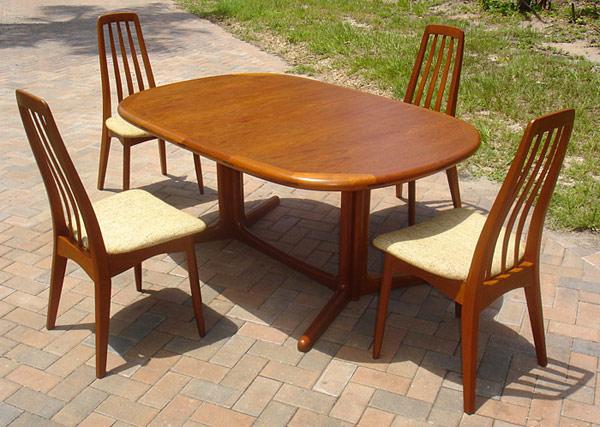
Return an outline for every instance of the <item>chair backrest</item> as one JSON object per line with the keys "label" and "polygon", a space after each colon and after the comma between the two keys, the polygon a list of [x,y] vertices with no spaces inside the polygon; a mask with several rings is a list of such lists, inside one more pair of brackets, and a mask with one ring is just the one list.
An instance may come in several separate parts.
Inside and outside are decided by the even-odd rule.
{"label": "chair backrest", "polygon": [[[568,109],[545,115],[533,120],[528,124],[504,182],[491,209],[476,247],[468,280],[473,280],[479,283],[490,278],[494,252],[501,247],[501,270],[506,271],[509,264],[517,265],[523,253],[523,261],[538,263],[544,220],[559,174],[566,152],[573,126],[575,114],[574,110]],[[522,248],[524,238],[524,255]]]}
{"label": "chair backrest", "polygon": [[419,51],[414,65],[405,96],[403,101],[437,111],[443,111],[452,116],[455,116],[463,56],[464,38],[464,32],[458,28],[440,25],[428,25],[425,29],[421,42]]}
{"label": "chair backrest", "polygon": [[[146,48],[138,15],[132,12],[125,12],[121,13],[111,13],[100,16],[97,21],[98,48],[102,86],[103,108],[103,121],[112,115],[112,95],[116,93],[116,103],[121,102],[124,97],[145,89],[155,87],[155,82]],[[111,89],[111,79],[113,84]]]}
{"label": "chair backrest", "polygon": [[[50,109],[44,100],[18,88],[16,96],[21,118],[32,150],[46,189],[50,204],[53,226],[55,235],[64,236],[81,250],[89,251],[96,255],[105,254],[105,248],[98,223],[90,201],[68,153],[57,127]],[[85,228],[86,232],[85,241],[81,231]]]}

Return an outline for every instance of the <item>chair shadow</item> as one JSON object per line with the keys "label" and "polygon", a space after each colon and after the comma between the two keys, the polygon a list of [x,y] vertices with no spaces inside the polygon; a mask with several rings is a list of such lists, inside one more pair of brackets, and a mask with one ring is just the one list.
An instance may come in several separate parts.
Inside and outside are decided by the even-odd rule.
{"label": "chair shadow", "polygon": [[[68,46],[75,55],[97,56],[96,19],[102,14],[114,11],[131,11],[131,8],[108,9],[100,6],[84,5],[49,5],[40,7],[40,15],[33,18],[28,22],[0,23],[0,48],[29,47],[48,42],[55,42]],[[139,7],[134,10],[139,16],[145,31],[146,42],[149,48],[149,54],[165,52],[175,52],[179,49],[171,41],[183,38],[186,33],[202,31],[196,28],[191,30],[186,23],[199,19],[193,15],[177,9],[169,10],[163,3],[156,2],[148,5]]]}
{"label": "chair shadow", "polygon": [[[376,300],[374,296],[364,296],[359,301],[350,303],[340,316],[351,317],[363,306],[364,310],[350,330],[338,327],[335,322],[311,350],[357,364],[398,364],[409,363],[429,370],[438,376],[440,369],[445,369],[444,378],[453,383],[454,390],[462,387],[460,356],[460,320],[454,317],[452,302],[429,286],[422,285],[411,288],[394,290],[391,306],[395,311],[388,322],[388,332],[385,342],[395,350],[386,356],[386,345],[381,359],[375,361],[371,356]],[[585,386],[594,373],[572,366],[550,355],[548,366],[544,368],[537,365],[534,346],[514,330],[493,319],[503,306],[502,296],[481,313],[481,346],[478,376],[478,406],[487,399],[503,396],[526,397],[553,400],[563,399]],[[252,294],[252,286],[244,292],[231,292],[220,284],[214,288],[219,292],[226,293],[229,300],[295,339],[300,337],[314,316],[331,295],[331,291],[296,272],[290,274],[302,282],[296,289],[314,296],[315,303],[304,307],[306,319],[292,330],[278,325],[262,306],[248,302],[246,297]],[[280,206],[251,227],[251,231],[260,231],[263,225],[269,226],[286,215],[276,212],[281,209],[290,211],[292,217],[294,208],[308,212],[323,212],[324,217],[335,218],[340,208],[319,201],[282,197]],[[369,237],[407,225],[407,205],[398,200],[398,206],[371,212]],[[450,200],[430,200],[418,204],[418,220],[422,221],[443,209],[453,208]],[[377,251],[369,250],[369,264],[374,272],[379,272],[383,261]],[[331,245],[337,247],[339,229],[332,219],[329,234]],[[420,333],[411,330],[424,322],[438,325],[437,330]],[[406,350],[427,344],[428,337],[433,341],[431,349],[417,353]],[[410,300],[416,293],[425,295],[417,310]],[[281,266],[278,262],[254,251],[262,262]],[[485,209],[463,202],[463,206],[485,213]],[[268,233],[261,236],[277,247],[281,240],[270,241]],[[437,349],[441,339],[446,347]],[[443,330],[442,337],[435,336]],[[457,404],[462,409],[462,399]]]}
{"label": "chair shadow", "polygon": [[[218,191],[204,184],[204,194],[200,193],[197,183],[193,174],[187,175],[177,175],[167,174],[168,179],[165,179],[137,187],[133,187],[130,189],[140,189],[148,192],[160,199],[179,209],[184,209],[196,206],[200,203],[212,202],[218,200]],[[103,191],[118,193],[123,191],[122,188],[112,187],[105,187]]]}
{"label": "chair shadow", "polygon": [[[111,322],[109,340],[109,352],[120,356],[125,362],[111,369],[108,374],[114,374],[125,371],[133,367],[146,365],[154,358],[171,357],[173,352],[181,354],[187,353],[194,354],[218,341],[226,340],[235,335],[238,329],[236,324],[204,304],[203,311],[207,332],[204,337],[200,337],[196,328],[190,295],[179,288],[165,288],[158,291],[149,289],[141,291],[146,297],[126,306],[118,312],[111,315]],[[56,325],[55,330],[86,330],[95,331],[95,323],[83,323],[79,324]],[[167,336],[167,340],[158,349],[156,345],[145,345],[145,340],[164,340]],[[93,333],[85,339],[83,344],[95,348],[95,337]],[[172,327],[177,329],[173,335]],[[185,301],[178,305],[176,301]]]}

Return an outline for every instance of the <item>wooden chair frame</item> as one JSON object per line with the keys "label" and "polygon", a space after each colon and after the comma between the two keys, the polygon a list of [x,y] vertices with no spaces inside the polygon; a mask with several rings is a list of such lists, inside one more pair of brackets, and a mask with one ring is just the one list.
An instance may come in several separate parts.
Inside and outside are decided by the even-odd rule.
{"label": "wooden chair frame", "polygon": [[[475,392],[479,322],[479,316],[482,310],[503,294],[519,287],[524,288],[538,362],[542,366],[546,366],[547,362],[540,285],[539,266],[540,250],[544,220],[565,155],[574,120],[574,110],[564,110],[537,118],[528,124],[510,169],[489,214],[477,243],[467,279],[462,281],[443,278],[413,266],[386,253],[384,261],[384,270],[376,322],[373,356],[378,359],[381,350],[386,314],[390,296],[392,276],[398,272],[421,278],[456,302],[457,316],[461,316],[461,338],[464,409],[467,413],[475,412]],[[491,268],[498,239],[502,239],[501,273],[492,277]],[[526,239],[523,258],[519,259],[522,236]],[[512,258],[514,267],[507,269],[508,260]],[[515,236],[511,247],[511,233]]]}
{"label": "wooden chair frame", "polygon": [[[199,335],[204,336],[205,328],[195,250],[196,235],[191,235],[131,252],[119,254],[107,254],[101,231],[91,203],[63,142],[49,107],[44,100],[21,90],[16,90],[16,96],[22,121],[45,186],[50,204],[54,235],[47,323],[47,329],[54,329],[67,261],[71,259],[81,266],[94,282],[95,289],[96,359],[96,375],[99,379],[105,376],[108,344],[111,289],[111,278],[130,268],[134,268],[136,287],[138,291],[142,290],[141,264],[144,259],[163,253],[184,251],[187,255],[187,261],[194,313]],[[85,240],[81,232],[82,228],[86,230]]]}
{"label": "wooden chair frame", "polygon": [[[111,141],[114,136],[123,144],[123,189],[127,190],[130,186],[130,155],[131,147],[140,143],[154,139],[154,136],[138,138],[127,138],[113,132],[106,127],[106,120],[112,116],[111,80],[109,76],[109,68],[107,58],[107,49],[110,53],[114,80],[114,88],[119,103],[124,97],[145,89],[155,87],[155,82],[146,47],[138,15],[132,12],[102,14],[97,21],[97,27],[98,47],[102,88],[102,131],[97,188],[103,190]],[[167,175],[166,145],[164,140],[158,138],[159,155],[162,175]],[[196,176],[200,193],[204,194],[204,188],[200,157],[194,153],[193,157]],[[138,59],[138,49],[142,60]],[[105,39],[108,32],[108,41]],[[119,65],[122,64],[122,70]]]}
{"label": "wooden chair frame", "polygon": [[[427,25],[422,37],[419,51],[417,55],[404,99],[408,103],[439,111],[443,108],[446,114],[455,116],[462,65],[464,44],[464,31],[454,27],[441,25]],[[454,208],[461,208],[461,202],[457,168],[454,166],[446,170],[447,177]],[[416,223],[416,181],[408,181],[408,204],[409,211],[408,220],[410,226]],[[396,197],[403,198],[403,183],[396,185]],[[449,76],[450,74],[450,83],[445,104],[444,100]],[[441,40],[438,49],[438,38]],[[423,68],[425,58],[426,62]]]}

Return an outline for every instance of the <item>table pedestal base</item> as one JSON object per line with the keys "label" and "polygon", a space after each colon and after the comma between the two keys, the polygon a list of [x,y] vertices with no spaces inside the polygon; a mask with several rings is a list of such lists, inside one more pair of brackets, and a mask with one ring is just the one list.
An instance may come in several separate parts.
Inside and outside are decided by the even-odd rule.
{"label": "table pedestal base", "polygon": [[[333,275],[293,257],[249,232],[248,227],[256,222],[263,216],[279,205],[279,198],[275,195],[247,213],[244,207],[243,174],[222,164],[217,163],[219,211],[219,221],[200,235],[198,241],[205,241],[229,238],[236,238],[256,249],[301,272],[318,282],[334,290],[334,293],[298,341],[298,350],[305,352],[311,349],[315,342],[344,308],[349,301],[356,300],[362,295],[374,293],[378,290],[381,278],[369,276],[367,272],[368,228],[369,222],[370,190],[363,190],[342,192],[340,216],[339,263],[338,275]],[[396,287],[413,285],[420,283],[411,277],[398,277],[393,281]]]}

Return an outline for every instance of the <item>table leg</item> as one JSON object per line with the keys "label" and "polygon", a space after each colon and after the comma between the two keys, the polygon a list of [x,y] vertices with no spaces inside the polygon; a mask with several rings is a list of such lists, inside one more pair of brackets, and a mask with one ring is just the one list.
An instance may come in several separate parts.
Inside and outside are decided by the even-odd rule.
{"label": "table leg", "polygon": [[253,224],[270,211],[279,205],[279,197],[274,196],[251,210],[246,215],[244,204],[243,181],[243,174],[226,166],[217,163],[218,196],[219,210],[219,219],[217,223],[211,226],[197,237],[197,242],[202,242],[230,238],[239,237],[245,226]]}
{"label": "table leg", "polygon": [[361,294],[361,288],[367,280],[367,265],[368,231],[370,196],[370,190],[352,192],[342,192],[340,216],[339,269],[337,286],[333,295],[321,310],[308,328],[298,341],[298,350],[305,352],[310,350],[318,338],[328,327],[351,299],[358,299]]}
{"label": "table leg", "polygon": [[[367,274],[368,258],[368,238],[370,199],[370,190],[342,192],[340,215],[339,264],[337,276],[332,275],[287,254],[252,234],[247,228],[265,214],[279,204],[279,198],[274,196],[246,214],[244,206],[243,179],[242,173],[221,164],[217,164],[219,208],[219,222],[200,235],[199,241],[228,238],[236,238],[327,286],[334,289],[334,293],[298,341],[298,349],[305,352],[311,349],[316,341],[335,319],[349,301],[377,291],[381,277],[372,277]],[[414,283],[408,277],[395,279],[401,287]]]}

